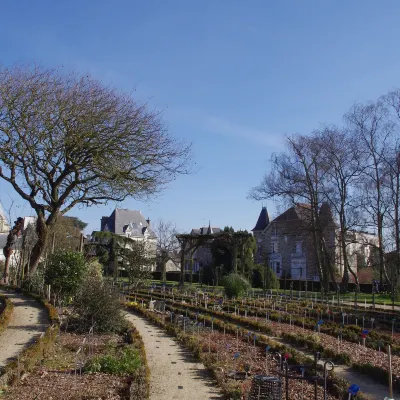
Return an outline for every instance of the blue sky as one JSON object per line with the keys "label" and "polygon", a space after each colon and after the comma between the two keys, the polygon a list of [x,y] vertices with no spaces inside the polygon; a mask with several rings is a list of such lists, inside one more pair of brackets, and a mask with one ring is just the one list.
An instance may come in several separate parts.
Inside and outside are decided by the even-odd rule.
{"label": "blue sky", "polygon": [[[257,0],[158,0],[136,1],[72,0],[60,2],[43,0],[37,2],[25,1],[4,2],[0,18],[0,66],[35,62],[44,66],[61,66],[84,73],[88,72],[105,83],[114,85],[157,109],[164,110],[164,119],[172,135],[193,143],[193,155],[198,171],[195,175],[179,177],[160,197],[144,204],[130,199],[119,205],[125,208],[140,209],[146,217],[174,221],[179,229],[184,231],[207,224],[210,219],[212,226],[232,225],[236,229],[253,229],[262,205],[246,198],[249,189],[258,183],[269,167],[270,155],[283,149],[285,134],[310,132],[322,123],[341,123],[343,114],[354,102],[374,99],[394,87],[400,86],[400,2],[396,0],[285,0],[279,1]],[[75,210],[69,213],[89,223],[88,231],[99,229],[100,216],[110,214],[115,204]],[[8,209],[11,199],[15,199],[13,216],[33,214],[28,205],[21,202],[11,188],[0,182],[0,200]],[[275,203],[267,202],[268,209],[274,214]]]}

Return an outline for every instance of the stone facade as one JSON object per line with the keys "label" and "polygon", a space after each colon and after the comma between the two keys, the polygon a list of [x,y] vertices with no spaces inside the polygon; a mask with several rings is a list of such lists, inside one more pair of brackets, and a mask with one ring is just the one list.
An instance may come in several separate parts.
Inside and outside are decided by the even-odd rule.
{"label": "stone facade", "polygon": [[[305,204],[297,204],[287,210],[272,221],[265,217],[266,210],[264,206],[253,232],[257,243],[257,251],[255,257],[255,262],[264,264],[266,261],[280,278],[287,277],[298,280],[319,280],[316,253],[314,248],[310,226],[310,207]],[[324,227],[323,235],[330,262],[334,265],[339,276],[343,275],[343,253],[338,238],[338,230],[328,205],[324,203],[320,210],[320,217]],[[350,231],[346,240],[346,249],[350,265],[355,272],[360,264],[367,266],[370,262],[371,247],[376,245],[376,236],[363,232]],[[260,224],[260,218],[264,222]]]}

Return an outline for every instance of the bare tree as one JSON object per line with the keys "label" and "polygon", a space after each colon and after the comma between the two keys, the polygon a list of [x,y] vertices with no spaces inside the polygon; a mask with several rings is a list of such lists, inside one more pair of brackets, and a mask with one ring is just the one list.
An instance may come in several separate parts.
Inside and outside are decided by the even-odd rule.
{"label": "bare tree", "polygon": [[137,104],[131,97],[106,86],[87,75],[67,74],[60,70],[41,69],[36,67],[28,68],[18,66],[0,71],[0,178],[11,184],[14,189],[37,213],[36,231],[38,239],[32,251],[29,266],[30,275],[35,271],[47,242],[49,229],[59,217],[78,205],[104,204],[108,201],[121,201],[128,197],[142,198],[157,193],[179,174],[188,172],[187,166],[190,159],[190,146],[176,141],[168,133],[162,122],[160,113],[154,112],[146,105]]}
{"label": "bare tree", "polygon": [[329,279],[336,286],[334,270],[323,235],[324,228],[320,213],[321,206],[326,199],[322,190],[322,182],[325,178],[328,166],[321,161],[321,150],[312,136],[296,135],[287,139],[288,152],[273,156],[271,172],[265,175],[260,185],[251,190],[250,197],[254,199],[259,200],[277,197],[283,198],[292,205],[304,202],[310,206],[306,211],[305,223],[302,228],[310,232],[315,250],[316,263],[325,293],[329,290]]}
{"label": "bare tree", "polygon": [[363,158],[356,138],[349,132],[334,126],[331,126],[316,132],[314,138],[321,151],[321,160],[324,164],[327,172],[325,178],[322,182],[322,189],[331,209],[334,213],[338,222],[339,228],[337,238],[340,245],[340,253],[343,264],[342,291],[346,293],[349,280],[349,274],[352,275],[357,287],[359,286],[358,281],[357,272],[352,269],[349,262],[348,248],[351,242],[349,236],[359,220],[359,209],[356,197],[354,194],[354,188],[363,172],[365,166],[363,162]]}
{"label": "bare tree", "polygon": [[[173,261],[176,265],[179,261],[181,248],[176,236],[178,233],[175,224],[169,221],[165,221],[161,220],[157,221],[155,225],[155,233],[157,237],[157,263],[160,267],[161,271],[161,281],[164,282],[166,281],[166,268],[168,261]],[[185,266],[181,266],[182,269]]]}
{"label": "bare tree", "polygon": [[121,248],[118,254],[122,261],[122,264],[127,273],[129,281],[129,285],[131,289],[136,289],[152,278],[151,269],[155,262],[154,258],[153,258],[146,242],[142,241],[136,241],[132,239],[131,240],[128,248]]}
{"label": "bare tree", "polygon": [[388,197],[391,203],[391,207],[392,211],[388,215],[391,221],[391,226],[394,242],[394,247],[397,253],[400,255],[400,89],[397,89],[390,92],[382,98],[389,108],[392,124],[392,143],[387,152],[384,156],[384,160],[386,165],[386,178],[385,183],[388,189],[389,195]]}
{"label": "bare tree", "polygon": [[376,103],[371,102],[365,105],[356,103],[346,115],[346,119],[355,136],[364,155],[366,166],[363,171],[363,178],[359,190],[361,202],[361,206],[368,217],[365,222],[366,226],[370,228],[376,228],[378,239],[379,269],[380,281],[389,283],[389,278],[386,270],[385,261],[385,250],[384,221],[389,210],[387,199],[385,197],[385,187],[384,183],[385,177],[385,155],[389,148],[391,129],[391,124],[388,119],[388,110],[382,101],[378,100]]}

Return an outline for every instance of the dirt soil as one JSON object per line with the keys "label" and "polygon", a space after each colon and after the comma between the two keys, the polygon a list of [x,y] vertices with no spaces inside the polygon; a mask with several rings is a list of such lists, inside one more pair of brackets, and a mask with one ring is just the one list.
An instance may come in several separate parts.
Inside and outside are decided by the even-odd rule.
{"label": "dirt soil", "polygon": [[[21,380],[8,389],[3,400],[113,400],[129,399],[130,376],[120,376],[102,373],[88,373],[80,374],[77,365],[82,356],[82,361],[92,356],[103,352],[108,345],[122,343],[122,338],[116,335],[100,335],[86,336],[85,346],[82,346],[85,336],[71,333],[61,333],[56,343],[48,353],[43,363],[32,372],[22,376]],[[81,348],[80,356],[76,356],[78,348]]]}
{"label": "dirt soil", "polygon": [[139,332],[143,339],[146,351],[148,363],[151,372],[150,391],[150,400],[211,400],[224,399],[220,391],[217,386],[216,382],[212,379],[203,364],[196,361],[190,352],[185,350],[175,339],[169,336],[161,329],[150,323],[145,319],[136,315],[128,314],[127,317],[129,321],[133,323]]}
{"label": "dirt soil", "polygon": [[10,361],[16,358],[18,353],[25,347],[32,343],[37,336],[44,332],[49,323],[47,312],[36,300],[24,295],[0,289],[0,293],[5,295],[13,302],[14,306],[13,314],[9,325],[5,331],[0,335],[0,367],[4,366]]}

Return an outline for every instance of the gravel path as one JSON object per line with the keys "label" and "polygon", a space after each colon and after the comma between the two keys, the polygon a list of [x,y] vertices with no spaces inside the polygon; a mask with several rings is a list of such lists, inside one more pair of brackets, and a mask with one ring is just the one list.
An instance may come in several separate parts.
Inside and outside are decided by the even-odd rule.
{"label": "gravel path", "polygon": [[[363,394],[368,395],[371,400],[381,400],[389,395],[388,390],[388,386],[376,382],[370,377],[355,370],[348,366],[342,365],[335,365],[334,372],[337,376],[341,378],[346,380],[350,384],[357,384],[360,388],[360,390]],[[273,337],[272,339],[285,345],[293,348],[304,355],[312,358],[314,357],[314,353],[299,346],[294,345],[287,341],[277,337]],[[321,358],[318,363],[322,366],[329,359]]]}
{"label": "gravel path", "polygon": [[35,337],[44,332],[49,323],[47,312],[37,301],[27,296],[17,293],[0,289],[0,293],[5,295],[14,303],[14,309],[10,323],[7,328],[0,336],[0,367],[4,366],[10,361],[15,358],[20,351],[32,342]]}
{"label": "gravel path", "polygon": [[151,375],[150,382],[150,400],[215,400],[223,398],[215,382],[210,377],[203,364],[196,361],[190,352],[186,351],[175,339],[169,336],[161,329],[150,323],[145,319],[137,315],[129,314],[127,316],[128,320],[134,324],[143,338],[144,343]]}

